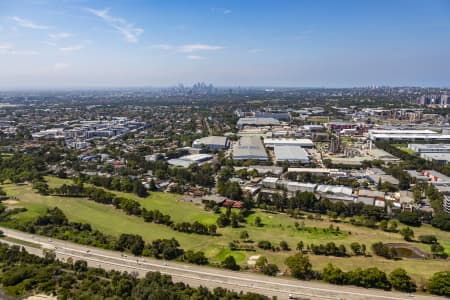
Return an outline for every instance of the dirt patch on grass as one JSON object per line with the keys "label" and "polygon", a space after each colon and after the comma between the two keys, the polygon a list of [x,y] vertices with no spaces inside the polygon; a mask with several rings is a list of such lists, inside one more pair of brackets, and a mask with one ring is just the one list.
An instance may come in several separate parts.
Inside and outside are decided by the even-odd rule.
{"label": "dirt patch on grass", "polygon": [[16,205],[19,204],[19,201],[11,199],[9,199],[1,202],[4,204],[6,204],[6,211],[9,211],[17,208],[21,208],[20,207]]}
{"label": "dirt patch on grass", "polygon": [[8,205],[8,206],[17,204],[20,202],[16,200],[8,199],[10,200],[6,200],[1,203],[3,203]]}
{"label": "dirt patch on grass", "polygon": [[34,295],[27,298],[24,300],[56,300],[57,298],[51,296],[40,294],[36,294],[38,295]]}

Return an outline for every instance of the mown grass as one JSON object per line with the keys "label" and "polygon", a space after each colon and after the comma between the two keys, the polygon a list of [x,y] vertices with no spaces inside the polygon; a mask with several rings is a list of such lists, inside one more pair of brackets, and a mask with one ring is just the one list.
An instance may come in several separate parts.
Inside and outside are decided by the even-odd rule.
{"label": "mown grass", "polygon": [[0,240],[3,240],[18,244],[25,246],[27,246],[39,249],[41,248],[41,246],[40,244],[27,241],[10,237],[2,237]]}
{"label": "mown grass", "polygon": [[[177,232],[164,225],[145,223],[140,217],[127,215],[114,207],[101,204],[81,198],[43,196],[34,192],[29,185],[18,186],[11,184],[1,186],[8,194],[15,197],[19,202],[12,206],[25,207],[29,210],[14,217],[24,221],[31,220],[44,213],[46,208],[56,206],[62,209],[71,221],[90,223],[94,228],[115,236],[125,233],[140,234],[147,242],[159,238],[176,238],[180,243],[182,248],[205,252],[212,262],[218,262],[222,260],[228,255],[233,255],[239,263],[245,263],[250,256],[260,254],[266,256],[270,261],[279,265],[282,270],[285,258],[295,253],[296,244],[301,240],[306,244],[323,244],[330,241],[347,246],[349,252],[351,242],[365,243],[369,250],[371,244],[379,241],[388,242],[404,242],[399,233],[391,233],[364,227],[358,227],[345,222],[337,223],[332,222],[325,217],[321,220],[307,219],[295,220],[283,214],[275,214],[258,210],[247,218],[247,223],[242,224],[241,228],[218,228],[220,236],[212,237]],[[387,260],[378,256],[341,258],[310,255],[314,268],[319,270],[330,262],[346,270],[362,267],[376,266],[385,271],[391,271],[398,267],[403,267],[418,281],[423,281],[430,277],[434,272],[448,270],[449,261],[435,260],[405,259],[397,261]],[[116,194],[138,200],[146,209],[158,209],[164,213],[170,214],[175,222],[197,220],[203,223],[212,224],[217,219],[217,215],[206,211],[200,206],[182,200],[181,196],[165,193],[153,192],[149,197],[142,199],[130,193],[115,192]],[[255,243],[262,240],[269,240],[276,246],[283,240],[290,244],[291,250],[275,252],[270,250],[242,251],[230,251],[229,242],[240,239],[240,233],[244,230],[248,231],[250,237]],[[450,233],[438,230],[428,225],[424,225],[419,228],[413,228],[416,237],[423,234],[435,234],[440,242],[450,252]],[[50,186],[61,184],[68,181],[52,178],[49,182]],[[258,215],[262,219],[263,227],[258,227],[253,223]],[[429,252],[429,246],[418,243],[411,244]],[[339,225],[340,233],[328,230],[331,223],[335,229]],[[299,229],[295,227],[295,222],[299,222]]]}
{"label": "mown grass", "polygon": [[44,214],[46,209],[50,207],[59,207],[66,215],[70,221],[89,223],[96,229],[100,230],[106,233],[118,236],[122,233],[133,233],[142,235],[145,240],[150,241],[160,238],[168,238],[175,237],[184,245],[188,248],[194,248],[195,245],[202,245],[208,242],[209,237],[176,232],[166,226],[145,222],[139,217],[127,215],[120,210],[116,209],[112,206],[104,205],[82,198],[43,196],[35,193],[30,186],[26,186],[4,185],[3,187],[8,194],[14,197],[20,202],[13,206],[28,208],[28,211],[16,215],[13,217],[23,221],[33,220],[36,216]]}
{"label": "mown grass", "polygon": [[414,151],[406,147],[396,147],[398,148],[404,152],[410,155],[414,155],[413,156],[415,155]]}
{"label": "mown grass", "polygon": [[[178,221],[184,221],[189,222],[198,221],[205,224],[214,224],[217,218],[214,214],[203,210],[201,205],[196,206],[196,205],[192,203],[183,201],[182,195],[160,192],[150,192],[150,195],[145,198],[138,197],[137,195],[130,193],[115,191],[109,191],[119,196],[129,198],[138,201],[142,206],[149,210],[159,209],[162,213],[171,215],[172,219]],[[53,177],[45,177],[50,187],[56,187],[64,184],[69,184],[74,183],[70,180]]]}

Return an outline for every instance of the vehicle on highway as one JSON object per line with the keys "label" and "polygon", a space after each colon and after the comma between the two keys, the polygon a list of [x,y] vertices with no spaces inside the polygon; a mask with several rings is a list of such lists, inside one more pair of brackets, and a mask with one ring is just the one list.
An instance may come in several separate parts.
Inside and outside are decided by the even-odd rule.
{"label": "vehicle on highway", "polygon": [[[310,298],[297,297],[297,296],[290,294],[289,293],[288,299],[291,300],[310,300]],[[337,300],[343,300],[345,299],[341,299],[337,298]]]}

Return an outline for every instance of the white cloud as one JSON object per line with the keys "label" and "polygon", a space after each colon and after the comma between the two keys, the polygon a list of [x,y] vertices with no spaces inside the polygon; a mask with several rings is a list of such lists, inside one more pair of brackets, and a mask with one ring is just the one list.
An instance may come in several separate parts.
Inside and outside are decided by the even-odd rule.
{"label": "white cloud", "polygon": [[66,38],[72,37],[72,34],[64,32],[59,32],[61,33],[53,33],[48,35],[50,39],[55,40],[68,39]]}
{"label": "white cloud", "polygon": [[[162,44],[158,44],[154,45],[148,46],[149,49],[154,49],[166,51],[170,51],[182,53],[191,53],[193,54],[198,52],[207,51],[213,51],[220,50],[224,48],[223,46],[219,46],[204,44],[190,44],[175,46],[176,45]],[[204,58],[198,55],[188,55],[187,58],[192,59],[201,59]]]}
{"label": "white cloud", "polygon": [[12,43],[0,43],[0,54],[19,55],[37,55],[38,53],[37,51],[27,50],[17,50]]}
{"label": "white cloud", "polygon": [[9,54],[16,55],[30,56],[31,55],[38,55],[39,53],[39,52],[31,50],[12,50],[14,51],[10,51]]}
{"label": "white cloud", "polygon": [[0,50],[7,51],[13,49],[14,47],[12,43],[0,43]]}
{"label": "white cloud", "polygon": [[216,13],[220,13],[226,15],[227,15],[232,13],[232,10],[231,9],[223,8],[212,8],[211,10]]}
{"label": "white cloud", "polygon": [[71,65],[67,63],[62,62],[58,62],[53,65],[53,70],[56,71],[60,71],[70,68]]}
{"label": "white cloud", "polygon": [[138,42],[138,37],[145,31],[141,28],[137,27],[133,24],[124,19],[112,16],[109,13],[109,9],[99,10],[92,9],[87,7],[87,11],[102,19],[110,26],[123,35],[123,36],[127,42],[134,43]]}
{"label": "white cloud", "polygon": [[61,51],[66,52],[71,52],[78,51],[84,48],[84,45],[79,44],[77,45],[73,45],[57,48]]}
{"label": "white cloud", "polygon": [[41,25],[34,23],[30,20],[25,19],[20,17],[14,16],[10,18],[10,19],[16,22],[17,25],[25,28],[42,30],[43,29],[48,29],[48,26],[42,25]]}
{"label": "white cloud", "polygon": [[190,53],[200,51],[209,51],[220,50],[224,48],[222,46],[218,46],[205,44],[187,44],[185,45],[179,46],[177,49],[177,51],[184,53]]}
{"label": "white cloud", "polygon": [[251,53],[258,53],[264,51],[264,50],[259,48],[255,48],[253,49],[249,49],[248,52]]}
{"label": "white cloud", "polygon": [[55,42],[49,41],[43,41],[43,43],[49,46],[53,47],[57,47],[57,44]]}
{"label": "white cloud", "polygon": [[157,45],[153,45],[149,46],[150,49],[167,50],[172,50],[174,47],[172,45],[166,44],[155,44]]}
{"label": "white cloud", "polygon": [[195,55],[189,55],[186,57],[190,60],[200,60],[204,58],[203,56]]}

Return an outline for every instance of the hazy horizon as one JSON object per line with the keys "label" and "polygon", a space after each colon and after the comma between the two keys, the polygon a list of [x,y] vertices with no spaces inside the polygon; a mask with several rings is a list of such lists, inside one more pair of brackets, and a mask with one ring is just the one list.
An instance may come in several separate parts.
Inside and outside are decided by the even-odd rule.
{"label": "hazy horizon", "polygon": [[[126,89],[135,90],[149,90],[168,89],[177,87],[179,84],[183,84],[185,88],[190,88],[198,82],[194,82],[190,83],[180,83],[161,86],[152,85],[118,86],[97,85],[89,86],[53,86],[44,87],[46,86],[28,87],[14,87],[10,88],[4,87],[0,87],[0,92],[42,92],[49,91],[47,92],[72,91],[101,91],[128,90]],[[207,84],[213,84],[214,88],[225,90],[226,89],[279,89],[277,90],[286,89],[296,89],[300,90],[317,89],[354,89],[377,88],[410,88],[433,89],[449,89],[450,85],[446,86],[430,86],[408,85],[383,85],[351,86],[289,86],[277,85],[279,86],[271,85],[247,85],[249,86],[241,85],[214,85],[214,83],[204,82]]]}

